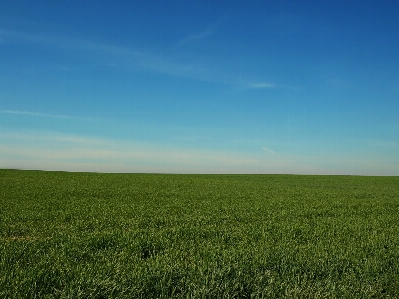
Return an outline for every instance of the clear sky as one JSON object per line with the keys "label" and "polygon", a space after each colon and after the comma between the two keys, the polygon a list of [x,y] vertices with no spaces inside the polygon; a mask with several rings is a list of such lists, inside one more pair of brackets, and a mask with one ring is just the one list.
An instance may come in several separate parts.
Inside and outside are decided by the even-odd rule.
{"label": "clear sky", "polygon": [[0,1],[0,168],[119,172],[236,173],[356,174],[363,175],[399,175],[399,2],[383,0],[298,1],[294,0],[234,1],[149,0],[143,1],[6,1]]}

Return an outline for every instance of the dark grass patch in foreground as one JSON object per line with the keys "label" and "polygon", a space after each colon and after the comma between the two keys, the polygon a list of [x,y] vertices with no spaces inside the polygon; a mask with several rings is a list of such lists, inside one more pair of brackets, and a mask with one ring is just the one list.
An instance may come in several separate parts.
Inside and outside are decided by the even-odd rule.
{"label": "dark grass patch in foreground", "polygon": [[304,176],[282,175],[174,175],[152,174],[101,174],[0,170],[0,298],[355,298],[399,298],[399,177]]}

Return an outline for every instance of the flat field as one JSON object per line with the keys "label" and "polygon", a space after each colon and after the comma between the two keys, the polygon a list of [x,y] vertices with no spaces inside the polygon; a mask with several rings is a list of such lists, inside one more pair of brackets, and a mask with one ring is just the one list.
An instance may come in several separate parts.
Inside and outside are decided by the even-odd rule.
{"label": "flat field", "polygon": [[183,175],[161,174],[106,174],[0,170],[0,298],[399,298],[399,177],[315,176],[275,175]]}

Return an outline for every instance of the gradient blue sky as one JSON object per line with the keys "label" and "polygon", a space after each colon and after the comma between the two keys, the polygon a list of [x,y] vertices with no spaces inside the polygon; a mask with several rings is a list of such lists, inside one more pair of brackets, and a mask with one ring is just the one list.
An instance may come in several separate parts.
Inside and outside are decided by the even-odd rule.
{"label": "gradient blue sky", "polygon": [[399,1],[287,1],[283,0],[257,1],[192,1],[188,0],[138,1],[60,1],[0,1],[0,168],[13,168],[80,171],[129,172],[350,174],[369,175],[399,175]]}

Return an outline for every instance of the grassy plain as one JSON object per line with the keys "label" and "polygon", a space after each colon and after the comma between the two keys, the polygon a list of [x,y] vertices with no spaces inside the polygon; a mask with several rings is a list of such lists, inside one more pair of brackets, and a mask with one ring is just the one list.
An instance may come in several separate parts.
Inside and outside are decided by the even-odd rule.
{"label": "grassy plain", "polygon": [[0,298],[399,298],[399,177],[311,176],[281,175],[182,175],[160,174],[103,174],[0,170]]}

